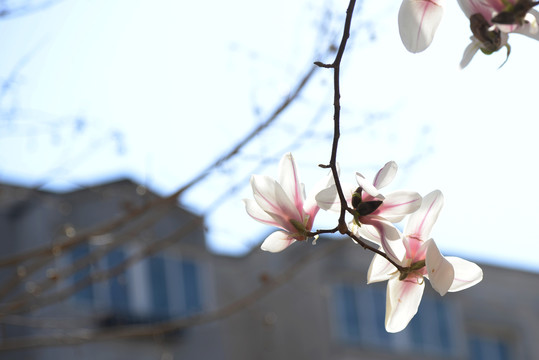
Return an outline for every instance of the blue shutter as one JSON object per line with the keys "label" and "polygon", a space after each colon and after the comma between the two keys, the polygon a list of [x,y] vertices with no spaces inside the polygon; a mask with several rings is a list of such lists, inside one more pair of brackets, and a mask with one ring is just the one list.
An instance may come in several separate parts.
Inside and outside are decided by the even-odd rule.
{"label": "blue shutter", "polygon": [[[109,286],[110,302],[111,309],[116,313],[121,314],[129,314],[129,307],[127,289],[127,283],[125,278],[126,274],[124,273],[112,278],[110,278],[108,282]],[[107,264],[109,269],[112,269],[122,263],[125,259],[125,254],[120,250],[116,249],[108,253],[107,258]]]}
{"label": "blue shutter", "polygon": [[505,341],[499,338],[490,337],[490,336],[475,335],[471,337],[469,341],[469,345],[471,360],[511,360],[510,349],[510,345]]}
{"label": "blue shutter", "polygon": [[165,265],[163,257],[154,256],[149,259],[150,277],[152,305],[153,315],[158,318],[163,318],[168,316],[168,306],[167,287]]}
{"label": "blue shutter", "polygon": [[439,340],[439,345],[443,353],[449,354],[455,352],[454,340],[453,338],[451,318],[450,310],[441,299],[436,302],[436,310],[438,322]]}
{"label": "blue shutter", "polygon": [[198,283],[199,279],[197,266],[194,262],[186,260],[182,260],[180,265],[183,283],[183,293],[185,301],[185,314],[191,314],[201,310],[202,306],[201,305],[199,285]]}
{"label": "blue shutter", "polygon": [[359,318],[355,288],[352,286],[342,284],[336,287],[338,320],[340,328],[340,333],[344,340],[354,342],[359,341],[360,333],[359,322]]}
{"label": "blue shutter", "polygon": [[[73,249],[71,253],[72,258],[74,263],[85,257],[89,254],[90,250],[88,243],[83,243]],[[74,296],[75,299],[84,301],[93,302],[93,288],[91,284],[77,292]],[[73,274],[73,283],[75,284],[80,281],[87,278],[91,275],[91,270],[90,266],[87,266]]]}
{"label": "blue shutter", "polygon": [[374,324],[370,324],[370,328],[371,327],[377,330],[376,333],[380,339],[379,344],[386,347],[390,345],[390,336],[392,335],[385,330],[385,323],[386,301],[386,291],[385,286],[382,287],[378,284],[374,284],[369,287],[371,296],[374,303],[374,309],[368,309],[374,312],[374,316],[373,318],[375,322]]}

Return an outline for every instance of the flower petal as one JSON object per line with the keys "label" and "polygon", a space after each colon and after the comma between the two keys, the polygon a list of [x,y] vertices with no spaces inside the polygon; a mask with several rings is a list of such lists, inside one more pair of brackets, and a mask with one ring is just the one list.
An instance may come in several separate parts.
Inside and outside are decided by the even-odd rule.
{"label": "flower petal", "polygon": [[452,265],[448,260],[443,257],[434,241],[429,239],[427,247],[426,261],[425,261],[429,279],[433,288],[441,295],[444,296],[451,286],[455,277],[455,273]]}
{"label": "flower petal", "polygon": [[463,56],[459,65],[461,69],[464,69],[471,61],[474,56],[480,48],[481,42],[478,40],[473,36],[471,38],[470,36],[471,42],[466,48],[463,54]]}
{"label": "flower petal", "polygon": [[360,173],[356,173],[356,180],[359,186],[368,194],[377,199],[382,200],[384,199],[384,196],[382,196],[376,187],[361,174]]}
{"label": "flower petal", "polygon": [[539,30],[536,16],[529,12],[524,17],[525,24],[524,26],[528,28],[525,31],[530,33],[530,35],[537,35],[537,34]]}
{"label": "flower petal", "polygon": [[[317,197],[319,193],[328,189],[332,186],[334,190],[327,194],[327,196],[331,198],[333,196],[331,205],[334,205],[335,198],[338,200],[336,189],[334,184],[334,180],[332,172],[330,171],[327,176],[320,179],[314,186],[309,193],[305,201],[304,205],[304,209],[306,213],[313,217],[315,216],[320,207],[318,203]],[[340,202],[336,202],[339,206],[340,211]],[[321,196],[324,198],[324,195]]]}
{"label": "flower petal", "polygon": [[254,219],[262,223],[273,226],[280,227],[280,224],[274,220],[274,218],[260,208],[260,206],[254,200],[250,199],[243,199],[247,213]]}
{"label": "flower petal", "polygon": [[262,250],[274,253],[279,252],[285,249],[296,241],[296,240],[287,233],[283,231],[276,231],[269,235],[264,241],[261,246]]}
{"label": "flower petal", "polygon": [[[336,186],[334,184],[329,187],[319,192],[315,197],[317,203],[320,208],[324,210],[336,211],[339,212],[341,208],[340,200],[337,193]],[[352,196],[356,188],[350,184],[342,184],[343,193],[348,204],[352,203],[351,202]]]}
{"label": "flower petal", "polygon": [[422,198],[419,193],[408,191],[397,191],[386,196],[382,204],[374,213],[385,218],[392,223],[400,222],[405,216],[414,212],[420,208]]}
{"label": "flower petal", "polygon": [[305,196],[303,187],[299,179],[295,162],[291,153],[286,153],[281,159],[279,166],[279,182],[282,188],[288,197],[294,204],[295,208],[302,209]]}
{"label": "flower petal", "polygon": [[398,18],[400,35],[403,43],[407,50],[413,53],[417,53],[423,51],[430,45],[432,41],[443,14],[443,0],[403,0],[399,12]]}
{"label": "flower petal", "polygon": [[449,292],[454,292],[466,289],[478,283],[482,280],[483,276],[482,270],[479,266],[472,262],[456,257],[447,256],[446,260],[450,262],[453,266],[455,274],[453,282],[449,288]]}
{"label": "flower petal", "polygon": [[392,277],[388,282],[386,297],[386,311],[385,326],[387,331],[393,333],[403,330],[417,312],[424,290],[424,282],[417,278],[411,278],[400,281],[398,277]]}
{"label": "flower petal", "polygon": [[321,209],[325,210],[329,210],[336,211],[340,210],[340,202],[337,193],[336,185],[331,185],[331,186],[319,192],[315,197],[317,204]]}
{"label": "flower petal", "polygon": [[375,254],[371,262],[368,270],[367,279],[367,284],[383,281],[389,280],[391,277],[395,276],[398,271],[393,264],[383,257],[377,254]]}
{"label": "flower petal", "polygon": [[406,252],[406,260],[413,262],[417,262],[423,260],[425,260],[426,256],[428,241],[424,241],[420,239],[413,237],[404,236],[402,241]]}
{"label": "flower petal", "polygon": [[443,205],[444,200],[443,195],[438,189],[424,196],[420,207],[417,211],[411,214],[405,228],[404,234],[407,236],[414,237],[424,240],[428,239],[432,228],[437,219]]}
{"label": "flower petal", "polygon": [[532,9],[526,14],[525,18],[526,22],[523,26],[519,27],[514,32],[519,33],[539,41],[539,34],[537,22],[537,18],[539,18],[539,12],[534,9]]}
{"label": "flower petal", "polygon": [[391,183],[395,176],[398,168],[397,164],[393,161],[389,161],[391,162],[386,163],[383,168],[379,170],[373,182],[374,188],[380,189]]}
{"label": "flower petal", "polygon": [[300,222],[303,222],[303,208],[296,208],[279,183],[267,176],[259,175],[252,175],[251,179],[251,183],[254,198],[258,205],[266,212],[275,214],[286,219],[294,219]]}
{"label": "flower petal", "polygon": [[376,243],[382,246],[383,250],[390,258],[396,262],[401,260],[405,252],[404,247],[401,250],[402,241],[395,241],[401,239],[401,235],[398,229],[391,223],[383,218],[375,216],[365,216],[360,218],[361,226],[356,228],[356,234]]}

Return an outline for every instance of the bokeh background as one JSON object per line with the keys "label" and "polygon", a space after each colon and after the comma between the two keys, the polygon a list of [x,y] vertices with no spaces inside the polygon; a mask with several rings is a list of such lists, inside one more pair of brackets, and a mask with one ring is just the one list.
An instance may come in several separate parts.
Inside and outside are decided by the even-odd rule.
{"label": "bokeh background", "polygon": [[[207,1],[65,0],[46,2],[20,2],[26,7],[0,18],[0,181],[62,192],[121,178],[130,178],[164,197],[188,182],[270,116],[311,69],[314,61],[330,62],[340,39],[347,1],[300,0],[296,1]],[[343,181],[353,182],[356,170],[371,178],[389,159],[400,165],[397,177],[387,190],[410,189],[424,194],[439,188],[447,200],[432,234],[442,251],[477,261],[538,271],[536,221],[539,216],[536,157],[538,152],[535,67],[539,52],[537,41],[518,35],[510,35],[511,54],[506,64],[504,51],[488,56],[479,53],[464,71],[458,65],[470,35],[468,22],[456,3],[449,2],[442,22],[431,47],[421,54],[409,54],[400,43],[397,22],[399,1],[363,1],[358,4],[341,73],[342,137],[338,155]],[[207,237],[213,252],[240,256],[258,244],[269,229],[247,217],[241,199],[252,196],[248,181],[252,172],[276,176],[278,162],[283,153],[292,151],[307,189],[327,171],[316,166],[329,161],[332,131],[332,71],[318,68],[295,99],[273,123],[230,160],[180,197],[180,203],[195,213],[206,216]],[[322,215],[315,226],[333,226],[334,217]]]}

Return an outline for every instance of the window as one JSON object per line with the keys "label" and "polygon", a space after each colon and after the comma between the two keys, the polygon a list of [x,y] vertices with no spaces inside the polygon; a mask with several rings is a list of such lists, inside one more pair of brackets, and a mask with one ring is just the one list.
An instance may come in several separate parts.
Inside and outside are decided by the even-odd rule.
{"label": "window", "polygon": [[511,347],[509,342],[500,337],[485,335],[476,335],[478,334],[470,336],[469,342],[470,360],[509,360],[513,358],[511,355]]}
{"label": "window", "polygon": [[185,259],[177,259],[158,255],[152,257],[148,260],[149,264],[149,282],[151,290],[151,311],[152,315],[157,317],[186,316],[202,310],[199,285],[200,279],[198,266],[193,260]]}
{"label": "window", "polygon": [[346,342],[353,343],[373,344],[382,346],[387,339],[389,335],[385,330],[384,324],[385,316],[385,296],[379,287],[360,287],[348,285],[341,285],[336,288],[336,296],[340,338]]}
{"label": "window", "polygon": [[385,351],[406,351],[424,354],[443,355],[453,355],[455,351],[455,339],[453,327],[451,320],[452,312],[451,307],[441,299],[424,295],[419,310],[406,329],[399,333],[392,334],[385,331],[385,286],[377,284],[365,286],[350,284],[338,284],[334,288],[336,327],[337,338],[343,342],[360,346],[380,348]]}
{"label": "window", "polygon": [[[75,294],[74,299],[78,301],[84,300],[109,317],[103,322],[108,325],[129,322],[143,322],[161,320],[171,317],[186,316],[199,312],[202,308],[200,265],[192,259],[168,256],[157,254],[143,260],[130,267],[124,272],[107,280],[93,284],[81,290]],[[125,261],[131,255],[126,249],[118,248],[109,252],[92,266],[87,266],[73,275],[72,280],[73,284],[88,277],[96,270],[100,272],[114,269]],[[85,257],[96,247],[88,244],[82,244],[74,249],[70,256],[73,263]]]}
{"label": "window", "polygon": [[418,312],[406,329],[411,336],[413,348],[426,353],[440,353],[444,354],[451,353],[454,347],[454,342],[451,327],[451,320],[450,309],[441,297],[437,298],[433,296],[424,296],[421,302]]}

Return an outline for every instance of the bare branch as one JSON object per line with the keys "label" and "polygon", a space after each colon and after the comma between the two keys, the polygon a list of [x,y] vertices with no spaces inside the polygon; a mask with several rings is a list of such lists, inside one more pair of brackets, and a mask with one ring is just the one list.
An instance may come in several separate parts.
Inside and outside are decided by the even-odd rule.
{"label": "bare branch", "polygon": [[108,331],[85,329],[74,330],[55,336],[41,336],[6,339],[0,344],[0,351],[51,346],[66,346],[95,341],[100,341],[113,339],[154,336],[177,330],[188,328],[224,319],[240,311],[253,304],[290,280],[309,264],[325,257],[346,245],[348,241],[336,240],[329,244],[325,245],[323,249],[311,252],[301,258],[277,276],[271,278],[254,290],[231,303],[216,310],[184,318],[179,318],[148,325],[132,325],[116,328]]}
{"label": "bare branch", "polygon": [[258,135],[270,126],[288,107],[294,100],[298,98],[304,88],[312,78],[317,68],[313,65],[308,72],[302,77],[296,86],[292,91],[272,113],[268,118],[256,127],[227,153],[208,166],[191,180],[170,195],[164,198],[160,198],[137,208],[133,209],[111,221],[104,223],[71,238],[64,238],[56,242],[54,246],[44,246],[6,258],[0,260],[0,267],[14,266],[31,258],[49,256],[59,250],[64,251],[78,244],[88,240],[91,237],[106,234],[136,218],[150,209],[157,206],[164,206],[169,207],[174,205],[178,197],[193,186],[204,179],[213,171],[221,166],[239,153],[242,147],[246,145]]}

